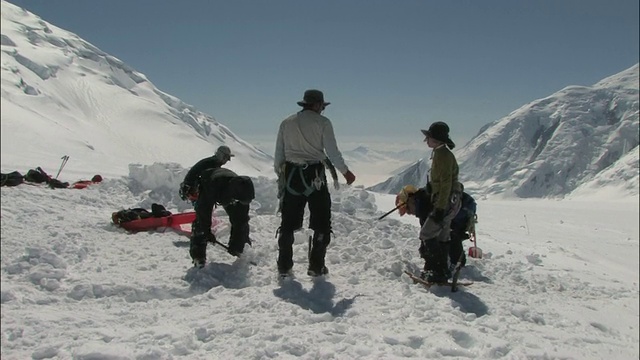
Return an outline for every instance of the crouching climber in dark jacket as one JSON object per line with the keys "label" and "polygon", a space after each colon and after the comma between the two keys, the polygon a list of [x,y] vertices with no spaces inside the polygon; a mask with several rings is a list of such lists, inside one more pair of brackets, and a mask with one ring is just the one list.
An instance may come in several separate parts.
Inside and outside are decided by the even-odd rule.
{"label": "crouching climber in dark jacket", "polygon": [[[228,251],[231,255],[238,256],[243,253],[245,243],[251,244],[249,236],[249,204],[255,197],[255,190],[252,180],[246,176],[240,176],[228,169],[220,167],[232,156],[227,147],[227,155],[217,167],[210,167],[198,170],[195,165],[187,175],[184,182],[181,186],[181,198],[193,201],[196,213],[196,219],[192,225],[192,233],[190,241],[190,253],[194,266],[201,268],[206,264],[206,252],[207,242],[218,242],[211,231],[213,207],[220,204],[228,215],[231,226],[231,231],[228,246]],[[200,174],[189,174],[195,167]],[[192,179],[197,179],[194,184]]]}

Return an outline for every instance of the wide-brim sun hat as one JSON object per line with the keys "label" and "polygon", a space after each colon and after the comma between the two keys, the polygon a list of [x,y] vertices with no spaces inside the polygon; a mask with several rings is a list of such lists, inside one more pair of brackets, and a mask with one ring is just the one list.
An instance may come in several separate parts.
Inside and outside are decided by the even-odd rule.
{"label": "wide-brim sun hat", "polygon": [[421,129],[421,131],[425,136],[424,142],[425,140],[426,142],[428,138],[432,138],[443,143],[448,144],[446,145],[450,148],[456,147],[455,146],[454,142],[450,139],[449,134],[450,129],[448,125],[443,122],[439,121],[431,124],[428,130]]}
{"label": "wide-brim sun hat", "polygon": [[310,90],[306,90],[303,96],[303,100],[296,103],[300,106],[313,105],[313,104],[322,103],[324,107],[330,104],[330,102],[325,102],[324,100],[324,96],[322,91],[314,89],[308,89]]}

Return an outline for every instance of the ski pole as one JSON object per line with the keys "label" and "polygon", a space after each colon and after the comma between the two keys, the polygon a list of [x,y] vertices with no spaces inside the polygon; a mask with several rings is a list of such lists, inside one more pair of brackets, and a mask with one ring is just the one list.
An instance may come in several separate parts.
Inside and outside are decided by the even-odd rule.
{"label": "ski pole", "polygon": [[69,158],[69,156],[68,155],[64,155],[61,159],[62,159],[62,162],[57,174],[55,177],[56,180],[63,168],[66,164]]}
{"label": "ski pole", "polygon": [[378,218],[378,220],[381,220],[389,215],[401,207],[405,205],[404,201],[394,208]]}

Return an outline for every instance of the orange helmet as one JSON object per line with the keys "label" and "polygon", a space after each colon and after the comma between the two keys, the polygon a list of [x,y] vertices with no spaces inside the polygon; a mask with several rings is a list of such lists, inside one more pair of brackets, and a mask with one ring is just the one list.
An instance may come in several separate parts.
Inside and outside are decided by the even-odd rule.
{"label": "orange helmet", "polygon": [[396,206],[399,206],[398,211],[401,217],[407,213],[407,207],[406,205],[408,201],[410,195],[418,191],[416,187],[412,185],[405,185],[401,190],[396,197],[395,202]]}

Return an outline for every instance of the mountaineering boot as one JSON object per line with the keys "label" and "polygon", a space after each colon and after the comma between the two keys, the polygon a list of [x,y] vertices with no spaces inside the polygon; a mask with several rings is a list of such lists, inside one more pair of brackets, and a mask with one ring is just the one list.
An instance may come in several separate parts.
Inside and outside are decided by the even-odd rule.
{"label": "mountaineering boot", "polygon": [[194,267],[201,269],[205,266],[206,262],[206,259],[202,258],[195,258],[197,259],[193,259],[193,263]]}
{"label": "mountaineering boot", "polygon": [[292,269],[284,270],[286,269],[280,269],[279,267],[278,272],[278,276],[280,280],[290,279],[293,278],[294,275],[293,274]]}
{"label": "mountaineering boot", "polygon": [[449,272],[444,272],[431,269],[428,269],[428,267],[425,263],[425,269],[422,270],[420,274],[420,278],[428,282],[433,283],[446,283],[451,276]]}
{"label": "mountaineering boot", "polygon": [[234,256],[238,257],[242,254],[244,250],[245,244],[251,245],[251,241],[249,237],[249,226],[248,222],[238,223],[239,220],[235,219],[236,223],[234,224],[232,223],[231,231],[229,240],[227,245],[228,249],[228,253]]}
{"label": "mountaineering boot", "polygon": [[240,251],[229,248],[229,250],[227,252],[231,255],[235,257],[240,257],[242,255],[243,251]]}
{"label": "mountaineering boot", "polygon": [[278,240],[278,252],[277,266],[279,274],[286,274],[290,273],[293,266],[293,248],[294,236],[292,231],[288,232],[280,232]]}
{"label": "mountaineering boot", "polygon": [[451,277],[451,273],[447,268],[444,272],[440,269],[429,266],[428,263],[425,263],[424,268],[420,274],[420,278],[430,283],[447,283],[449,278]]}
{"label": "mountaineering boot", "polygon": [[325,266],[323,266],[323,267],[319,269],[315,269],[309,268],[307,272],[307,275],[314,277],[322,276],[328,274],[328,268]]}
{"label": "mountaineering boot", "polygon": [[206,262],[206,255],[207,241],[211,238],[215,239],[215,238],[210,231],[194,231],[191,237],[190,242],[190,254],[194,267],[203,268]]}
{"label": "mountaineering boot", "polygon": [[432,271],[428,271],[430,272],[425,272],[423,279],[430,283],[441,284],[446,283],[448,282],[448,278],[446,275],[442,274],[435,273]]}
{"label": "mountaineering boot", "polygon": [[314,232],[314,236],[310,239],[309,260],[309,265],[307,273],[310,276],[315,277],[328,274],[328,269],[325,265],[325,260],[326,250],[331,240],[330,233]]}
{"label": "mountaineering boot", "polygon": [[439,242],[435,237],[424,242],[424,246],[422,256],[425,261],[425,264],[420,277],[429,282],[438,283],[446,283],[451,274],[448,268],[447,261],[448,263],[448,243]]}

